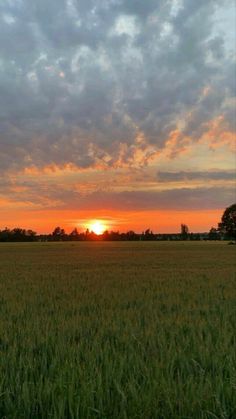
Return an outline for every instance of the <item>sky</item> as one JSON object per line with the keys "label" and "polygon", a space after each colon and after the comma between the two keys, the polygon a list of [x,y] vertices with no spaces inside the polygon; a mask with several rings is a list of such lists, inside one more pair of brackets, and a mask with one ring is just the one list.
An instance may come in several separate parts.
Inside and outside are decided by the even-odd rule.
{"label": "sky", "polygon": [[235,150],[236,107],[235,90],[236,86],[235,61],[236,10],[233,0],[23,0],[1,0],[0,5],[0,229],[16,227],[32,228],[38,232],[50,232],[58,224],[69,232],[75,227],[82,231],[94,220],[101,220],[106,228],[120,231],[152,229],[156,232],[178,232],[182,222],[187,223],[191,231],[207,231],[218,223],[225,208],[236,201],[235,182],[236,157]]}

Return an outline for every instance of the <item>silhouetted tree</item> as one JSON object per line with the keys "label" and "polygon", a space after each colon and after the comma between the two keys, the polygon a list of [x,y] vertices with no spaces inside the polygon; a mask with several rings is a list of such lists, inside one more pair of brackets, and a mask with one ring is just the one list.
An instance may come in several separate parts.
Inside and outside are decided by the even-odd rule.
{"label": "silhouetted tree", "polygon": [[116,241],[120,240],[120,234],[117,230],[117,232],[111,231],[110,234],[109,240]]}
{"label": "silhouetted tree", "polygon": [[187,240],[189,233],[189,229],[187,225],[185,224],[181,224],[181,233],[180,233],[183,240]]}
{"label": "silhouetted tree", "polygon": [[53,240],[59,241],[64,239],[65,235],[65,230],[61,228],[59,226],[55,228],[52,234]]}
{"label": "silhouetted tree", "polygon": [[147,229],[142,235],[142,240],[154,240],[154,236],[153,232],[149,229]]}
{"label": "silhouetted tree", "polygon": [[111,233],[107,230],[105,230],[102,235],[102,240],[107,241],[111,240],[111,238],[110,238],[112,231]]}
{"label": "silhouetted tree", "polygon": [[226,208],[222,216],[221,221],[219,224],[219,231],[224,234],[229,238],[236,239],[236,204],[234,204]]}
{"label": "silhouetted tree", "polygon": [[37,233],[32,230],[27,230],[17,227],[11,230],[7,228],[6,228],[2,231],[0,231],[0,241],[4,242],[7,241],[23,242],[24,241],[34,241],[37,239],[36,234]]}
{"label": "silhouetted tree", "polygon": [[216,228],[212,227],[209,232],[208,237],[209,240],[219,240],[220,238],[219,232],[218,232]]}
{"label": "silhouetted tree", "polygon": [[30,229],[29,229],[25,231],[25,241],[36,241],[37,239],[37,233],[34,231]]}
{"label": "silhouetted tree", "polygon": [[98,235],[88,230],[88,229],[84,232],[79,233],[75,227],[69,235],[65,234],[65,230],[58,226],[54,230],[51,234],[41,234],[37,235],[37,233],[30,229],[26,230],[18,227],[12,229],[6,228],[0,232],[0,242],[27,241],[76,241],[74,240],[83,241],[124,241],[153,240],[206,240],[210,238],[212,239],[221,238],[220,232],[213,228],[209,233],[189,233],[188,227],[184,224],[181,224],[181,233],[155,234],[149,229],[148,229],[141,234],[131,230],[123,233],[111,231],[106,231],[102,234]]}
{"label": "silhouetted tree", "polygon": [[0,239],[3,243],[4,242],[10,241],[11,235],[11,233],[10,228],[9,230],[6,226],[5,229],[0,232]]}
{"label": "silhouetted tree", "polygon": [[78,240],[79,238],[79,234],[77,228],[74,228],[70,234],[69,237],[69,239],[74,240]]}
{"label": "silhouetted tree", "polygon": [[127,232],[126,235],[127,240],[133,241],[138,239],[140,237],[133,231],[131,230]]}

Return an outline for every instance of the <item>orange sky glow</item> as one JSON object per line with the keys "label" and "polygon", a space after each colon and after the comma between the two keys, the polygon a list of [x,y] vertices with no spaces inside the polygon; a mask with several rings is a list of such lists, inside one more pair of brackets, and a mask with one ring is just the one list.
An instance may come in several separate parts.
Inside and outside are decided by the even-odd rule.
{"label": "orange sky glow", "polygon": [[165,233],[180,232],[180,224],[184,223],[188,225],[191,232],[203,232],[208,231],[213,226],[217,226],[222,214],[223,209],[215,209],[217,210],[197,211],[153,211],[131,212],[117,212],[95,211],[97,210],[83,212],[73,211],[33,211],[35,212],[19,210],[16,214],[14,210],[1,213],[1,223],[2,227],[8,226],[10,228],[17,226],[24,228],[31,228],[40,233],[51,233],[56,226],[64,227],[69,234],[75,226],[80,231],[85,231],[87,227],[92,231],[91,227],[96,220],[100,220],[106,227],[109,230],[124,232],[132,229],[140,233],[145,229],[150,228],[155,232]]}

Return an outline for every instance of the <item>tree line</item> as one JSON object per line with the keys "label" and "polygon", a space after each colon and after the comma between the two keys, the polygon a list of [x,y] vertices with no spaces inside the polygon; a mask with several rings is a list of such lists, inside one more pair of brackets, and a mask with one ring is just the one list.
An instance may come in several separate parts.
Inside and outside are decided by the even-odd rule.
{"label": "tree line", "polygon": [[58,226],[49,234],[38,234],[34,231],[30,229],[15,228],[11,229],[7,228],[0,230],[0,242],[25,242],[48,241],[141,241],[182,240],[236,240],[236,203],[225,209],[219,224],[217,228],[213,227],[206,233],[190,233],[187,224],[181,224],[179,233],[153,233],[152,230],[148,229],[141,233],[137,233],[132,230],[125,233],[121,233],[118,231],[106,231],[102,234],[98,235],[88,229],[84,232],[79,232],[77,228],[74,228],[68,235],[63,228]]}

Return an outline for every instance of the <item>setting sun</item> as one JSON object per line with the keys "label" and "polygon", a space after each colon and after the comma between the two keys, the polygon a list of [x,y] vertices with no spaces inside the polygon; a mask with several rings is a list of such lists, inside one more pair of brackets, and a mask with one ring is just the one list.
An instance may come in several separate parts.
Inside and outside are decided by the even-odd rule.
{"label": "setting sun", "polygon": [[95,234],[99,235],[103,233],[106,229],[106,227],[102,221],[97,220],[95,221],[90,224],[89,225],[89,229],[95,233]]}

